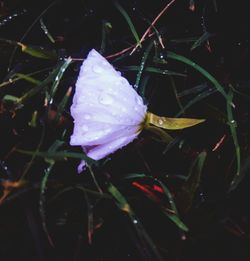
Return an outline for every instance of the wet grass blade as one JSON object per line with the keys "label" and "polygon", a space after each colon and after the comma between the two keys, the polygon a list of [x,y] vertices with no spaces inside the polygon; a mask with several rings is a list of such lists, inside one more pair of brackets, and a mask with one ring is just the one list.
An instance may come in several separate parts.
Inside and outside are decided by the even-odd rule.
{"label": "wet grass blade", "polygon": [[87,224],[88,222],[88,242],[91,246],[92,242],[92,240],[94,232],[94,207],[87,193],[84,193],[86,203],[87,207],[87,213],[88,213],[87,215],[88,219]]}
{"label": "wet grass blade", "polygon": [[131,31],[135,39],[137,44],[141,47],[141,45],[139,37],[137,32],[133,24],[131,19],[125,9],[121,6],[119,2],[115,0],[113,0],[113,2],[115,6],[120,12],[123,16],[128,24]]}
{"label": "wet grass blade", "polygon": [[184,118],[177,118],[161,117],[150,112],[147,112],[145,123],[146,129],[148,126],[152,126],[152,125],[157,127],[169,130],[177,130],[191,127],[201,123],[205,121],[205,119]]}
{"label": "wet grass blade", "polygon": [[[0,88],[3,87],[7,86],[20,80],[25,80],[33,83],[37,82],[38,85],[39,84],[43,83],[31,76],[33,76],[51,69],[52,68],[45,68],[47,69],[40,70],[32,73],[26,74],[18,73],[14,73],[14,75],[11,75],[11,76],[8,80],[3,82],[0,84]],[[38,82],[39,81],[39,83]]]}
{"label": "wet grass blade", "polygon": [[49,152],[51,151],[46,152],[36,151],[29,151],[17,149],[16,151],[20,153],[33,156],[34,155],[38,157],[41,157],[45,159],[50,160],[56,161],[65,160],[68,158],[82,159],[82,160],[86,161],[89,165],[94,164],[96,165],[97,163],[96,161],[90,158],[84,154],[82,153],[78,153],[65,151]]}
{"label": "wet grass blade", "polygon": [[[57,78],[58,74],[61,75],[63,74],[62,69],[65,65],[65,62],[67,66],[68,64],[67,59],[66,61],[58,63],[53,70],[46,79],[45,79],[38,85],[27,92],[21,97],[19,99],[18,103],[21,104],[25,103],[27,101],[34,96],[42,92],[42,93],[46,91],[48,87],[48,85],[52,82],[54,82],[53,85],[57,84],[58,80],[56,80],[56,76]],[[55,87],[57,87],[56,85]]]}
{"label": "wet grass blade", "polygon": [[237,166],[236,167],[236,173],[230,185],[229,191],[231,191],[235,189],[238,185],[241,180],[241,173],[240,169],[241,161],[240,148],[237,136],[237,130],[236,132],[237,124],[235,120],[234,120],[231,103],[232,103],[233,97],[233,92],[230,88],[229,92],[228,97],[229,95],[229,100],[227,104],[227,108],[228,122],[230,129],[234,145],[235,149],[236,161]]}
{"label": "wet grass blade", "polygon": [[39,46],[36,46],[26,45],[20,42],[12,41],[13,40],[4,39],[0,38],[0,43],[2,43],[12,45],[18,47],[20,47],[22,51],[23,52],[31,56],[42,59],[46,59],[53,60],[57,59],[57,55],[55,51],[56,50],[47,50]]}
{"label": "wet grass blade", "polygon": [[25,74],[19,73],[18,73],[14,76],[17,77],[19,79],[21,79],[31,83],[35,85],[37,85],[41,84],[41,81],[36,79],[35,78]]}
{"label": "wet grass blade", "polygon": [[59,84],[63,76],[65,71],[71,63],[72,61],[72,59],[70,57],[66,59],[65,60],[62,64],[57,73],[55,76],[53,83],[50,89],[48,100],[48,102],[50,105],[53,101],[53,99],[57,90]]}
{"label": "wet grass blade", "polygon": [[59,104],[57,108],[57,113],[55,121],[57,122],[61,120],[60,119],[67,104],[70,97],[72,91],[72,87],[69,87],[69,88],[63,98]]}
{"label": "wet grass blade", "polygon": [[198,85],[189,89],[185,90],[181,92],[178,92],[178,97],[183,97],[188,95],[201,93],[203,91],[207,89],[208,89],[208,85],[207,83],[203,83],[203,84]]}
{"label": "wet grass blade", "polygon": [[[110,183],[108,187],[108,189],[109,193],[113,196],[116,201],[117,206],[123,211],[128,214],[137,233],[142,243],[145,242],[154,255],[155,260],[163,261],[163,260],[157,249],[157,248],[152,240],[145,230],[142,224],[131,208],[129,204],[125,198],[114,185]],[[145,251],[143,252],[148,252],[147,248],[143,250]],[[146,256],[151,256],[149,252]]]}
{"label": "wet grass blade", "polygon": [[167,187],[164,183],[158,180],[156,181],[159,183],[168,199],[172,210],[173,210],[174,213],[173,214],[168,212],[169,211],[164,211],[164,212],[171,221],[174,222],[177,227],[183,231],[188,232],[189,230],[187,226],[182,222],[179,216],[178,211],[171,193]]}
{"label": "wet grass blade", "polygon": [[191,50],[192,51],[203,44],[205,42],[211,37],[215,36],[215,34],[212,34],[208,32],[204,32],[202,36],[192,45]]}
{"label": "wet grass blade", "polygon": [[154,138],[159,142],[167,143],[167,144],[173,141],[173,139],[170,134],[169,135],[166,131],[154,126],[148,126],[147,125],[146,130],[154,134],[158,138]]}
{"label": "wet grass blade", "polygon": [[55,51],[51,50],[47,50],[41,47],[37,46],[33,46],[22,44],[24,43],[17,42],[17,45],[21,47],[22,52],[23,52],[30,55],[31,56],[42,59],[56,60],[57,59],[57,55]]}
{"label": "wet grass blade", "polygon": [[[176,207],[173,208],[175,209],[169,209],[164,206],[160,198],[156,196],[157,195],[145,186],[137,182],[133,182],[133,185],[144,192],[147,197],[159,207],[163,214],[167,216],[178,228],[186,232],[188,231],[188,227],[182,222],[178,215],[178,213]],[[167,193],[168,200],[169,198],[172,198],[169,194]],[[170,204],[172,208],[173,203],[174,204],[173,200]],[[163,192],[167,192],[167,188],[165,186],[166,191]],[[152,179],[154,178],[150,177],[148,178]]]}
{"label": "wet grass blade", "polygon": [[148,177],[144,174],[136,173],[129,173],[131,174],[127,174],[123,177],[126,179],[130,179],[143,178]]}
{"label": "wet grass blade", "polygon": [[199,94],[191,100],[184,106],[183,107],[175,116],[175,117],[179,117],[182,114],[190,107],[194,104],[213,94],[217,92],[217,90],[211,89],[208,90],[203,92]]}
{"label": "wet grass blade", "polygon": [[173,39],[169,41],[172,43],[185,43],[187,44],[196,42],[199,38],[197,37],[190,37],[188,38]]}
{"label": "wet grass blade", "polygon": [[170,82],[174,92],[176,99],[177,103],[181,110],[183,110],[183,106],[180,100],[180,97],[178,92],[177,89],[174,79],[171,75],[169,78],[170,78]]}
{"label": "wet grass blade", "polygon": [[[155,67],[148,66],[144,68],[144,71],[154,73],[165,75],[169,75],[176,76],[186,77],[187,75],[185,74],[171,71],[162,69]],[[122,70],[127,71],[138,71],[140,68],[140,66],[124,66],[120,69]]]}
{"label": "wet grass blade", "polygon": [[223,95],[226,100],[228,100],[228,96],[221,84],[208,72],[203,68],[191,60],[181,55],[177,54],[173,52],[168,51],[167,53],[167,57],[171,59],[179,61],[185,64],[190,66],[201,73],[204,76],[212,83],[219,92]]}
{"label": "wet grass blade", "polygon": [[206,152],[201,152],[194,161],[189,171],[189,173],[186,181],[183,186],[182,185],[181,191],[178,196],[181,201],[184,202],[183,207],[184,210],[187,211],[191,208],[193,201],[194,196],[199,186],[202,172],[207,154]]}
{"label": "wet grass blade", "polygon": [[105,52],[107,41],[107,37],[110,32],[112,28],[112,26],[110,22],[104,20],[103,22],[102,20],[102,40],[100,50],[100,54],[103,54]]}
{"label": "wet grass blade", "polygon": [[148,82],[150,78],[150,75],[145,75],[142,79],[140,86],[139,90],[138,88],[138,94],[139,92],[140,96],[144,98],[145,97],[146,89]]}
{"label": "wet grass blade", "polygon": [[55,41],[53,37],[52,36],[44,23],[42,17],[40,20],[40,24],[41,28],[44,32],[45,34],[52,43],[55,43]]}
{"label": "wet grass blade", "polygon": [[142,57],[138,72],[136,77],[136,81],[134,86],[135,90],[138,90],[139,86],[139,85],[143,71],[145,67],[146,62],[148,58],[150,52],[153,46],[154,42],[152,40],[147,47]]}
{"label": "wet grass blade", "polygon": [[54,247],[54,244],[48,230],[47,225],[46,219],[45,202],[45,196],[46,186],[48,179],[49,175],[50,175],[52,170],[54,166],[54,163],[50,163],[48,168],[45,171],[44,176],[41,183],[40,192],[39,209],[40,214],[42,222],[42,226],[44,231],[47,236],[49,242],[52,247]]}

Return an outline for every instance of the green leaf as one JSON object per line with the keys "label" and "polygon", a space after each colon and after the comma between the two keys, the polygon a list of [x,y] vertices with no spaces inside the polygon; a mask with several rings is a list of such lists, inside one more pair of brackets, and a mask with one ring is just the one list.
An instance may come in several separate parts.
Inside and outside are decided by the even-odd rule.
{"label": "green leaf", "polygon": [[152,126],[146,125],[145,129],[150,132],[156,135],[157,137],[157,139],[156,140],[160,142],[169,143],[173,141],[173,139],[166,131],[154,126]]}
{"label": "green leaf", "polygon": [[[136,231],[138,236],[139,236],[141,244],[143,245],[145,254],[151,258],[150,260],[155,260],[163,261],[162,257],[161,256],[158,251],[156,246],[150,237],[145,230],[142,224],[131,208],[127,201],[115,186],[110,183],[108,187],[108,190],[113,197],[115,198],[117,206],[123,211],[128,214]],[[150,249],[154,255],[153,259],[148,251],[148,249]]]}
{"label": "green leaf", "polygon": [[143,178],[147,177],[145,174],[133,173],[129,174],[127,174],[123,177],[126,179],[130,179]]}
{"label": "green leaf", "polygon": [[109,34],[112,28],[112,27],[111,23],[104,20],[102,22],[102,40],[100,49],[100,53],[103,54],[105,52],[107,41],[108,34]]}
{"label": "green leaf", "polygon": [[153,46],[154,42],[155,41],[151,41],[145,51],[142,57],[138,72],[136,77],[136,81],[134,86],[135,90],[137,90],[139,86],[140,81],[142,74],[143,71],[148,57],[151,50]]}
{"label": "green leaf", "polygon": [[16,77],[19,79],[21,79],[31,83],[35,85],[37,85],[41,84],[41,81],[36,79],[35,78],[30,76],[30,75],[20,73],[16,73],[15,76]]}
{"label": "green leaf", "polygon": [[17,42],[17,45],[21,47],[22,52],[26,53],[34,57],[42,59],[56,60],[57,59],[57,55],[55,51],[53,50],[54,51],[44,49],[43,47],[37,46],[24,45],[23,43]]}
{"label": "green leaf", "polygon": [[148,112],[146,117],[145,124],[146,128],[149,128],[147,127],[148,125],[150,126],[152,125],[161,128],[171,130],[177,130],[186,128],[194,126],[201,123],[205,121],[204,119],[183,118],[177,118],[161,117],[154,114],[150,112]]}
{"label": "green leaf", "polygon": [[65,160],[68,158],[70,158],[81,159],[85,161],[89,164],[95,164],[96,166],[97,162],[96,161],[90,158],[84,154],[82,153],[77,153],[65,151],[51,152],[50,151],[46,152],[36,151],[32,151],[22,150],[18,149],[17,152],[28,155],[33,155],[44,158],[50,160],[56,161]]}
{"label": "green leaf", "polygon": [[11,95],[5,95],[2,100],[4,101],[2,102],[8,102],[17,103],[19,100],[19,98],[15,96]]}
{"label": "green leaf", "polygon": [[242,180],[240,168],[241,168],[241,161],[240,148],[238,140],[236,128],[237,128],[237,124],[235,120],[234,120],[231,103],[232,103],[233,97],[233,91],[230,89],[228,94],[229,98],[227,105],[228,124],[229,124],[230,129],[234,145],[235,149],[236,161],[237,166],[236,167],[236,172],[230,185],[229,191],[231,191],[235,189],[238,185],[241,180]]}
{"label": "green leaf", "polygon": [[228,98],[227,94],[224,89],[221,85],[213,76],[200,66],[191,60],[181,55],[177,54],[173,52],[169,52],[168,50],[167,55],[168,58],[176,60],[186,64],[190,66],[201,73],[203,75],[212,83],[219,92],[228,100]]}
{"label": "green leaf", "polygon": [[139,37],[135,28],[133,24],[131,19],[125,10],[119,3],[118,1],[114,0],[113,1],[113,2],[116,7],[120,12],[123,16],[127,22],[132,33],[138,45],[141,47],[141,45]]}
{"label": "green leaf", "polygon": [[133,212],[130,207],[130,206],[127,201],[114,185],[110,184],[109,183],[108,190],[112,196],[116,199],[116,203],[119,208],[123,211],[129,213],[131,216],[133,213]]}
{"label": "green leaf", "polygon": [[25,103],[27,101],[32,97],[42,92],[42,93],[46,91],[48,87],[48,86],[51,82],[55,82],[53,84],[54,88],[58,86],[55,84],[59,84],[58,79],[56,78],[59,74],[60,77],[63,72],[62,73],[62,68],[64,68],[65,64],[68,65],[68,59],[65,61],[59,62],[52,71],[47,78],[46,78],[39,84],[27,92],[21,97],[20,98],[18,102],[21,104]]}
{"label": "green leaf", "polygon": [[71,57],[66,58],[64,61],[58,69],[57,73],[54,78],[53,83],[50,89],[48,100],[49,104],[51,104],[53,100],[55,94],[57,90],[59,84],[63,76],[65,71],[69,65],[70,65],[72,61]]}
{"label": "green leaf", "polygon": [[67,104],[70,97],[72,91],[72,87],[69,87],[69,88],[65,94],[63,98],[59,104],[57,108],[57,113],[55,121],[58,122],[60,119],[61,115],[62,115],[65,108]]}
{"label": "green leaf", "polygon": [[210,90],[207,90],[203,92],[196,96],[192,99],[184,106],[182,108],[175,116],[176,117],[178,117],[182,114],[190,107],[194,104],[204,99],[212,94],[213,94],[218,91],[213,89],[212,89],[208,89]]}
{"label": "green leaf", "polygon": [[[156,67],[152,67],[148,66],[144,68],[144,71],[152,73],[155,73],[165,75],[169,75],[185,77],[188,75],[185,74],[176,72],[163,69],[160,69]],[[138,71],[140,68],[140,66],[135,66],[131,65],[133,66],[123,66],[121,69],[121,70],[126,71]]]}
{"label": "green leaf", "polygon": [[184,211],[188,211],[191,208],[194,196],[198,188],[200,183],[201,175],[207,154],[206,152],[201,152],[194,161],[189,171],[189,173],[187,179],[184,183],[181,189],[181,191],[178,195],[179,200],[183,203],[183,207]]}
{"label": "green leaf", "polygon": [[191,50],[192,51],[201,45],[209,39],[209,38],[214,36],[216,34],[212,34],[208,32],[204,32],[202,36],[192,45]]}
{"label": "green leaf", "polygon": [[44,23],[42,17],[40,20],[40,24],[41,28],[44,32],[45,34],[52,43],[55,43],[55,41],[53,37],[52,36]]}

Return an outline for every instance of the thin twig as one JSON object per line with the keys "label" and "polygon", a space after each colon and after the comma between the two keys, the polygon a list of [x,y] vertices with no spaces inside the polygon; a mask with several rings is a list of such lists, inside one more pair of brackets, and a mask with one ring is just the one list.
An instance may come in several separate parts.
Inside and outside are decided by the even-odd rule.
{"label": "thin twig", "polygon": [[136,45],[132,51],[131,51],[130,55],[132,55],[139,45],[141,45],[141,43],[145,40],[146,36],[150,33],[151,30],[159,19],[164,13],[165,12],[166,12],[171,5],[175,3],[174,2],[177,0],[173,0],[167,4],[157,16],[153,21],[149,27],[147,29],[140,40]]}

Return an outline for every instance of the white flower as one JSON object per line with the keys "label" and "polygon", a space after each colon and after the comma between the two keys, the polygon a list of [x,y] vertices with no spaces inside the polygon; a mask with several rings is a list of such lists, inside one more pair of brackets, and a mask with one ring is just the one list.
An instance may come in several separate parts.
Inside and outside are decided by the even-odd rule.
{"label": "white flower", "polygon": [[[83,63],[76,83],[76,87],[71,108],[71,114],[74,119],[74,128],[70,143],[72,145],[80,145],[89,157],[95,160],[101,159],[121,148],[134,140],[138,135],[142,129],[142,125],[145,119],[147,108],[143,103],[142,99],[124,77],[122,77],[120,72],[115,70],[111,64],[102,56],[96,50],[92,49]],[[78,171],[80,171],[86,162],[82,162]]]}

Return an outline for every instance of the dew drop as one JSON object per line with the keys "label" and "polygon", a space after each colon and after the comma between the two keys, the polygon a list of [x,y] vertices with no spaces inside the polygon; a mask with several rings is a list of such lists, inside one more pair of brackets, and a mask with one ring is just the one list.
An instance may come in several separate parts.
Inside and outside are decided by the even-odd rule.
{"label": "dew drop", "polygon": [[137,104],[139,105],[143,105],[143,102],[141,97],[139,96],[137,96],[136,99]]}
{"label": "dew drop", "polygon": [[138,220],[134,219],[133,222],[135,224],[139,223],[138,222]]}
{"label": "dew drop", "polygon": [[100,66],[96,65],[95,64],[92,68],[93,72],[98,73],[98,74],[102,72],[103,70]]}
{"label": "dew drop", "polygon": [[161,119],[159,119],[158,122],[159,125],[163,125],[163,120]]}
{"label": "dew drop", "polygon": [[107,61],[102,61],[102,63],[105,67],[106,66],[109,64]]}
{"label": "dew drop", "polygon": [[125,107],[121,107],[121,111],[123,112],[127,112],[127,109]]}
{"label": "dew drop", "polygon": [[113,103],[113,99],[109,94],[103,93],[99,96],[99,102],[104,105],[111,105]]}
{"label": "dew drop", "polygon": [[82,117],[86,120],[92,119],[90,118],[92,117],[88,114],[86,114]]}
{"label": "dew drop", "polygon": [[88,130],[89,129],[87,125],[82,125],[81,130],[82,128],[82,133],[85,134]]}
{"label": "dew drop", "polygon": [[127,80],[123,77],[120,79],[120,83],[123,85],[128,85],[129,84]]}

